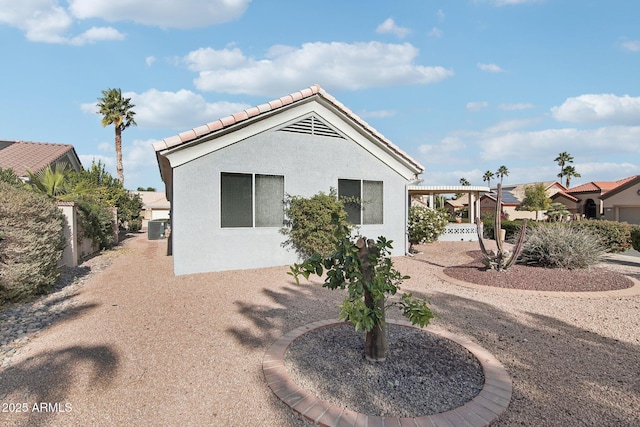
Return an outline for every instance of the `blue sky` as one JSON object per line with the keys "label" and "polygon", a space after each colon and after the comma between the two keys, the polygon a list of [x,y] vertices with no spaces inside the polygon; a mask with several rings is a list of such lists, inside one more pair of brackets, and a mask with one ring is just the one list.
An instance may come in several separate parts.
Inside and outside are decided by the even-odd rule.
{"label": "blue sky", "polygon": [[184,0],[171,2],[143,0],[0,0],[0,52],[4,60],[0,72],[0,139],[73,144],[85,167],[100,158],[115,177],[114,126],[103,128],[94,106],[103,89],[120,88],[135,106],[137,126],[123,132],[125,185],[129,188],[148,187],[163,188],[151,143],[255,105],[318,84],[426,167],[424,185],[454,185],[463,177],[475,185],[483,185],[482,174],[506,164],[510,172],[504,183],[521,183],[554,180],[560,169],[554,161],[559,152],[569,152],[581,177],[571,179],[571,186],[590,181],[612,181],[640,173],[640,3],[636,0],[431,0],[375,1]]}

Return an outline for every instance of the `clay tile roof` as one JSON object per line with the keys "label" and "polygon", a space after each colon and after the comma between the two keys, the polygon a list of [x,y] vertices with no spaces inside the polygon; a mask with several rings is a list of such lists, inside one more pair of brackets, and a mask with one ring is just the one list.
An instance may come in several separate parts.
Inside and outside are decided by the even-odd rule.
{"label": "clay tile roof", "polygon": [[630,181],[636,178],[636,175],[630,177],[624,178],[616,181],[610,182],[591,182],[583,184],[567,190],[570,193],[593,192],[598,192],[605,193],[625,184]]}
{"label": "clay tile roof", "polygon": [[73,145],[64,144],[42,143],[19,141],[1,141],[10,144],[0,150],[0,167],[4,169],[12,169],[17,176],[28,176],[27,169],[35,173],[39,172],[65,155],[68,151],[74,151]]}
{"label": "clay tile roof", "polygon": [[[365,122],[349,109],[326,92],[317,84],[302,90],[245,110],[220,119],[205,125],[211,130],[208,133],[212,133],[257,116],[286,106],[316,95],[320,96],[340,110],[347,116],[366,130],[377,139],[391,151],[400,157],[402,157],[420,171],[424,171],[424,167],[412,158],[406,153]],[[173,136],[157,142],[153,144],[154,150],[157,152],[167,149],[173,148],[196,139],[207,134],[207,133],[202,131],[202,126],[189,131],[183,132],[177,136]]]}

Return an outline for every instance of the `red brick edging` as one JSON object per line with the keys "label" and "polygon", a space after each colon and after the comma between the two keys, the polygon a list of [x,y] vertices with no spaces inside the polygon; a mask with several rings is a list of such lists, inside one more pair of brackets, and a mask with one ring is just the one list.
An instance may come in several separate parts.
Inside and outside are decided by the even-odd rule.
{"label": "red brick edging", "polygon": [[[497,419],[508,407],[512,393],[512,382],[505,368],[493,355],[475,343],[437,327],[427,326],[427,331],[448,339],[464,347],[477,358],[483,369],[485,380],[483,388],[477,396],[462,406],[446,412],[418,417],[391,417],[371,416],[335,406],[321,400],[296,385],[290,378],[284,365],[284,356],[289,346],[295,339],[312,330],[343,323],[338,320],[323,320],[300,327],[284,335],[268,349],[263,359],[263,372],[268,385],[275,394],[287,405],[308,419],[322,426],[329,427],[389,427],[457,426],[462,425],[474,427],[487,426]],[[386,320],[390,324],[413,327],[410,322],[402,320]]]}

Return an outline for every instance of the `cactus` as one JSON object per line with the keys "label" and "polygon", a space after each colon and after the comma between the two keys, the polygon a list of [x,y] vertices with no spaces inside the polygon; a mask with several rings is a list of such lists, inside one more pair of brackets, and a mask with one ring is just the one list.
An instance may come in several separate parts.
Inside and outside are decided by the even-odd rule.
{"label": "cactus", "polygon": [[517,242],[512,252],[504,249],[504,242],[501,235],[501,216],[502,194],[502,185],[498,184],[497,189],[497,193],[495,217],[495,224],[494,231],[497,250],[495,253],[493,251],[489,252],[485,247],[481,231],[481,227],[478,227],[478,235],[480,247],[484,257],[483,262],[489,269],[500,271],[506,271],[515,263],[521,252],[525,237],[526,231],[526,218],[523,222],[521,231]]}

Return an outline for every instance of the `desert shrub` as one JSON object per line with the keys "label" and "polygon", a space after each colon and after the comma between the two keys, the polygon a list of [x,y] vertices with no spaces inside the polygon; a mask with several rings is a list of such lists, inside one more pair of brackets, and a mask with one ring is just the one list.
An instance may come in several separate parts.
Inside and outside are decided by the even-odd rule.
{"label": "desert shrub", "polygon": [[629,224],[624,222],[597,220],[589,220],[587,221],[582,221],[574,222],[573,225],[576,229],[587,229],[602,239],[605,246],[608,252],[623,252],[631,248],[631,228]]}
{"label": "desert shrub", "polygon": [[86,237],[97,243],[100,249],[107,249],[112,247],[114,243],[114,231],[113,217],[110,209],[103,203],[88,196],[75,197],[78,209],[78,220],[82,233],[82,237]]}
{"label": "desert shrub", "polygon": [[21,299],[28,296],[47,292],[55,283],[58,276],[57,264],[65,245],[64,230],[65,218],[53,200],[46,196],[12,186],[4,182],[0,182],[0,304]]}
{"label": "desert shrub", "polygon": [[409,210],[408,237],[411,244],[415,244],[430,243],[436,241],[440,235],[444,233],[445,228],[449,221],[449,212],[443,209],[432,209],[421,206],[411,206]]}
{"label": "desert shrub", "polygon": [[631,242],[632,247],[637,251],[640,251],[640,225],[633,225],[630,230]]}
{"label": "desert shrub", "polygon": [[527,234],[518,263],[554,268],[564,268],[568,269],[585,268],[599,262],[606,251],[606,247],[601,239],[588,229],[574,227],[564,224],[552,223],[545,226],[540,226],[527,230]]}
{"label": "desert shrub", "polygon": [[335,189],[331,189],[329,194],[321,192],[309,198],[298,196],[287,196],[286,205],[287,225],[280,230],[287,238],[283,244],[284,247],[292,247],[301,259],[310,258],[315,252],[325,256],[333,252],[336,244],[344,237],[340,230],[351,230],[351,226],[347,222],[347,213],[344,207],[344,203],[338,197]]}

